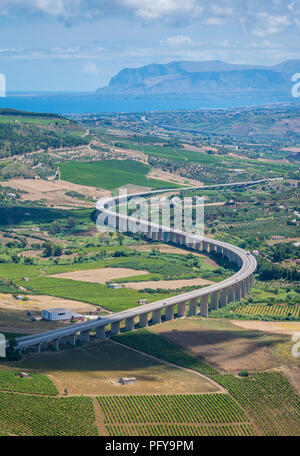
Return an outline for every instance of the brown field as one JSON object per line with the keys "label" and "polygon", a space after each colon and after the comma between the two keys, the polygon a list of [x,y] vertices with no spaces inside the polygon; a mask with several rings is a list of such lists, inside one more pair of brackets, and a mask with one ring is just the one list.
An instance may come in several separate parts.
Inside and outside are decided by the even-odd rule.
{"label": "brown field", "polygon": [[300,322],[268,322],[260,321],[252,320],[254,321],[248,320],[230,320],[231,323],[241,328],[249,330],[257,330],[269,333],[283,334],[287,335],[291,335],[295,332],[300,332]]}
{"label": "brown field", "polygon": [[291,364],[292,368],[296,366],[296,361],[290,354],[291,344],[290,337],[282,334],[265,334],[264,332],[253,329],[242,329],[228,321],[211,319],[209,320],[189,318],[191,319],[178,320],[151,327],[151,331],[168,338],[196,356],[222,372],[229,372],[235,374],[244,369],[251,371],[264,371],[270,369],[279,368],[283,365],[287,364]]}
{"label": "brown field", "polygon": [[98,199],[104,196],[110,196],[110,191],[80,185],[64,181],[48,181],[40,179],[27,179],[15,178],[2,183],[3,186],[7,186],[28,192],[28,193],[22,195],[22,200],[37,201],[42,199],[46,199],[48,204],[54,207],[93,207],[94,203],[65,195],[66,192],[71,191],[75,191],[84,195],[87,197],[94,197]]}
{"label": "brown field", "polygon": [[115,279],[128,277],[135,276],[143,274],[148,274],[148,271],[129,269],[131,268],[101,268],[97,269],[83,270],[73,272],[54,274],[49,277],[55,277],[74,280],[86,282],[99,283],[104,284]]}
{"label": "brown field", "polygon": [[92,305],[77,301],[54,297],[41,295],[27,296],[29,299],[29,301],[19,301],[15,299],[12,295],[8,294],[4,294],[0,293],[0,309],[6,309],[23,310],[25,313],[27,310],[40,311],[46,308],[57,308],[61,307],[72,310],[77,313],[95,311],[96,307]]}
{"label": "brown field", "polygon": [[26,311],[14,309],[0,308],[0,332],[7,333],[24,334],[34,334],[49,330],[56,329],[65,325],[64,323],[54,323],[43,321],[39,321],[33,322],[28,318],[26,316]]}
{"label": "brown field", "polygon": [[[23,359],[14,366],[21,369],[47,374],[56,385],[61,395],[66,387],[70,395],[94,395],[131,394],[205,393],[210,392],[221,392],[222,388],[206,377],[197,374],[162,362],[149,356],[120,345],[108,340],[102,341],[94,340],[89,344],[74,348],[69,348],[56,353],[52,352],[47,352],[36,354],[25,355]],[[121,386],[118,382],[120,378],[126,376],[134,376],[137,380],[135,385]]]}
{"label": "brown field", "polygon": [[215,282],[200,278],[195,279],[188,279],[170,280],[150,281],[136,282],[132,282],[124,283],[125,287],[134,289],[139,290],[146,288],[150,288],[155,289],[159,288],[164,289],[177,289],[182,288],[188,286],[193,286],[195,285],[204,286],[213,284]]}
{"label": "brown field", "polygon": [[203,185],[203,182],[202,182],[188,178],[172,173],[167,172],[162,170],[158,168],[154,168],[148,173],[147,178],[149,178],[156,179],[181,185],[195,186],[199,185],[197,186]]}

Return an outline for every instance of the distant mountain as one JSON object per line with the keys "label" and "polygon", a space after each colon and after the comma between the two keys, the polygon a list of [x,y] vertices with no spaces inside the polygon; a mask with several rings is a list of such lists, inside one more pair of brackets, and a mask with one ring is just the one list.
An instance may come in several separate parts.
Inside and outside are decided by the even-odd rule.
{"label": "distant mountain", "polygon": [[233,98],[237,100],[242,99],[269,101],[294,101],[299,100],[292,97],[291,92],[292,85],[291,78],[292,74],[300,72],[300,60],[291,60],[272,66],[263,66],[231,64],[220,61],[205,61],[201,62],[185,61],[179,61],[166,64],[153,64],[138,68],[125,68],[112,78],[108,86],[97,90],[97,95],[149,96],[174,96],[182,98],[184,96],[193,97],[210,100],[217,100]]}

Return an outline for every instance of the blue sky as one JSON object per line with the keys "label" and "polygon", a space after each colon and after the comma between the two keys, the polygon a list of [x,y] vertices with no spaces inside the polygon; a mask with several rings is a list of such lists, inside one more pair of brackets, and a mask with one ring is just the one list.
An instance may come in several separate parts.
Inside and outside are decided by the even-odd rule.
{"label": "blue sky", "polygon": [[233,63],[272,64],[291,59],[300,59],[300,0],[159,0],[0,0],[0,73],[6,74],[8,91],[92,91],[107,84],[112,76],[125,67],[136,67],[152,63],[164,63],[175,60],[222,60]]}

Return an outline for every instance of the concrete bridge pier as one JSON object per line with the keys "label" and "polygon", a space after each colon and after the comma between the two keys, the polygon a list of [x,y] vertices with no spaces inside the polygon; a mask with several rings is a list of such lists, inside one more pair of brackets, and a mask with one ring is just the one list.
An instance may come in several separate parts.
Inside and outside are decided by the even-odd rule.
{"label": "concrete bridge pier", "polygon": [[166,321],[171,320],[175,319],[174,318],[174,305],[170,305],[165,308],[165,319]]}
{"label": "concrete bridge pier", "polygon": [[147,313],[145,314],[139,315],[139,327],[144,328],[142,327],[147,327],[148,325],[148,315]]}
{"label": "concrete bridge pier", "polygon": [[90,341],[90,338],[89,331],[84,331],[80,332],[80,342],[82,342],[86,343]]}
{"label": "concrete bridge pier", "polygon": [[111,323],[111,335],[115,335],[120,333],[120,321],[116,321]]}
{"label": "concrete bridge pier", "polygon": [[55,351],[59,351],[59,340],[58,338],[54,340],[53,339],[52,345],[53,343],[53,347]]}
{"label": "concrete bridge pier", "polygon": [[208,252],[208,243],[205,241],[203,241],[202,244],[202,251],[204,252]]}
{"label": "concrete bridge pier", "polygon": [[69,344],[73,346],[77,345],[76,344],[76,334],[71,334],[69,337]]}
{"label": "concrete bridge pier", "polygon": [[130,331],[134,330],[134,317],[130,317],[126,319],[126,328],[125,326],[126,331]]}
{"label": "concrete bridge pier", "polygon": [[218,254],[222,254],[223,252],[223,248],[220,246],[218,246],[216,247],[216,251]]}
{"label": "concrete bridge pier", "polygon": [[234,286],[231,286],[228,290],[228,303],[236,301],[235,300],[235,291]]}
{"label": "concrete bridge pier", "polygon": [[219,305],[218,292],[215,292],[211,294],[211,307],[213,310],[217,310],[219,307]]}
{"label": "concrete bridge pier", "polygon": [[100,326],[96,327],[96,338],[103,339],[105,338],[105,326]]}
{"label": "concrete bridge pier", "polygon": [[160,324],[161,322],[161,309],[160,309],[153,311],[152,318],[152,323],[155,324]]}
{"label": "concrete bridge pier", "polygon": [[177,313],[178,317],[185,317],[186,315],[186,302],[182,302],[182,303],[177,304]]}
{"label": "concrete bridge pier", "polygon": [[199,251],[201,250],[201,242],[197,242],[196,241],[194,250]]}
{"label": "concrete bridge pier", "polygon": [[39,353],[41,352],[41,343],[34,345],[34,352]]}
{"label": "concrete bridge pier", "polygon": [[48,342],[46,341],[44,342],[42,342],[41,345],[41,350],[47,350],[48,346]]}
{"label": "concrete bridge pier", "polygon": [[197,298],[193,298],[195,299],[191,299],[189,303],[189,315],[197,315],[197,307],[198,301],[197,303]]}
{"label": "concrete bridge pier", "polygon": [[241,298],[241,292],[240,285],[238,282],[235,286],[235,301],[239,301]]}
{"label": "concrete bridge pier", "polygon": [[228,303],[228,293],[227,289],[223,289],[225,290],[221,290],[220,295],[220,307],[223,307],[227,305]]}
{"label": "concrete bridge pier", "polygon": [[205,296],[201,296],[200,303],[200,315],[207,318],[208,316],[208,295],[203,295]]}

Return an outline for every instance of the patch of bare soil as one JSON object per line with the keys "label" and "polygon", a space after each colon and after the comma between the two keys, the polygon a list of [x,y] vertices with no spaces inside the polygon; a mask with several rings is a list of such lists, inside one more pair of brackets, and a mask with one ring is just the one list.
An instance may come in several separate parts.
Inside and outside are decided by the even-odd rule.
{"label": "patch of bare soil", "polygon": [[200,278],[194,279],[188,279],[170,280],[150,281],[136,282],[132,282],[124,283],[125,287],[137,290],[140,290],[146,288],[159,289],[157,288],[166,289],[179,289],[188,286],[193,286],[197,285],[202,286],[210,285],[215,282],[208,280]]}
{"label": "patch of bare soil", "polygon": [[147,177],[150,178],[155,179],[162,180],[176,184],[183,185],[199,186],[204,185],[203,182],[200,182],[196,180],[191,179],[172,173],[167,172],[162,170],[158,168],[154,168],[148,173]]}
{"label": "patch of bare soil", "polygon": [[110,192],[106,190],[84,186],[64,181],[48,181],[40,179],[26,179],[16,178],[2,183],[3,186],[7,186],[27,192],[28,193],[22,195],[22,200],[31,201],[38,201],[42,199],[46,199],[48,204],[54,207],[65,207],[69,208],[74,206],[77,207],[93,207],[94,203],[89,201],[71,197],[66,195],[66,192],[75,191],[87,197],[95,197],[95,200],[105,196],[109,196]]}
{"label": "patch of bare soil", "polygon": [[[77,313],[95,311],[96,307],[92,305],[77,301],[70,300],[62,298],[41,295],[35,296],[26,296],[30,299],[27,301],[20,301],[15,299],[12,295],[8,294],[0,294],[0,309],[11,309],[20,310],[24,311],[25,314],[27,310],[40,311],[44,309],[57,308],[64,308],[72,310]],[[26,287],[26,282],[24,282],[24,286]]]}
{"label": "patch of bare soil", "polygon": [[[107,340],[102,341],[94,340],[88,344],[62,350],[56,353],[50,351],[39,354],[32,353],[26,356],[26,354],[15,367],[46,374],[55,383],[60,394],[63,394],[65,387],[71,395],[108,395],[115,394],[119,395],[128,394],[178,394],[193,393],[197,394],[210,392],[211,393],[220,392],[221,388],[209,379],[192,372],[169,365],[148,356]],[[136,377],[136,384],[122,386],[119,382],[120,377]]]}
{"label": "patch of bare soil", "polygon": [[256,330],[271,333],[280,334],[291,335],[295,332],[300,332],[300,322],[268,322],[252,320],[230,320],[231,323],[241,328],[245,329]]}
{"label": "patch of bare soil", "polygon": [[157,325],[151,327],[151,331],[161,335],[180,345],[185,349],[222,372],[237,373],[242,370],[257,371],[264,371],[270,369],[279,368],[282,363],[274,354],[271,348],[286,342],[286,336],[280,335],[266,335],[262,332],[239,329],[228,321],[220,320],[210,320],[184,319]]}
{"label": "patch of bare soil", "polygon": [[64,273],[54,274],[49,277],[54,277],[74,280],[86,282],[99,283],[104,284],[109,281],[116,280],[114,279],[129,277],[144,274],[148,274],[148,271],[140,270],[136,270],[128,268],[101,268],[97,269],[83,270],[77,271]]}

